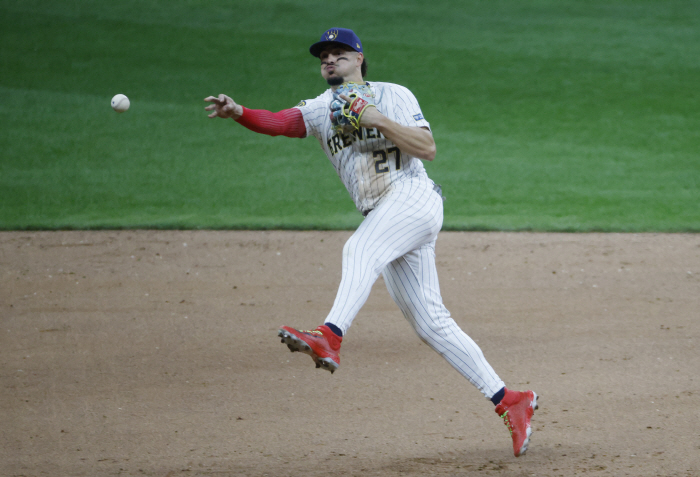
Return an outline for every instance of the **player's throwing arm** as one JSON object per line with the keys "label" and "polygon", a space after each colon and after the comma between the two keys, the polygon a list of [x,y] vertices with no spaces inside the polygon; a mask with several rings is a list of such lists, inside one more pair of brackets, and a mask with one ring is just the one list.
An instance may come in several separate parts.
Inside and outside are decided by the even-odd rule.
{"label": "player's throwing arm", "polygon": [[207,111],[214,111],[207,117],[212,118],[220,117],[219,118],[227,119],[231,118],[235,120],[242,116],[243,112],[242,106],[234,102],[233,99],[221,93],[218,97],[210,96],[204,99],[204,101],[214,103],[204,108]]}
{"label": "player's throwing arm", "polygon": [[439,187],[428,176],[422,162],[435,160],[436,148],[430,127],[413,92],[400,85],[376,81],[365,81],[367,66],[361,41],[351,29],[331,28],[308,51],[320,61],[321,75],[330,87],[314,98],[301,101],[294,107],[277,112],[248,109],[224,94],[206,97],[208,118],[232,119],[252,131],[273,136],[281,135],[298,138],[315,137],[354,201],[358,211],[365,217],[343,248],[342,276],[334,304],[321,325],[312,330],[301,330],[288,326],[278,328],[278,337],[292,351],[309,355],[317,368],[334,372],[339,368],[341,344],[353,321],[366,301],[378,276],[382,274],[389,293],[420,338],[439,354],[496,406],[495,410],[510,431],[514,455],[519,457],[527,451],[532,431],[531,419],[538,406],[538,396],[532,391],[515,391],[508,388],[488,362],[477,343],[464,333],[443,304],[439,289],[434,247],[443,221],[443,199]]}

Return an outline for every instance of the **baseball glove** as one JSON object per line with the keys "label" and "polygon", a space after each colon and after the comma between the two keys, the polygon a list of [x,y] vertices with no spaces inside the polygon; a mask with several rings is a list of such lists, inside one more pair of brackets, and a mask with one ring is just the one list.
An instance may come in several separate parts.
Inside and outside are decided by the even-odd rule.
{"label": "baseball glove", "polygon": [[[333,94],[333,100],[330,107],[331,111],[330,115],[333,128],[338,131],[348,133],[358,129],[361,117],[365,110],[369,107],[376,107],[374,103],[374,95],[368,85],[349,82],[339,86]],[[340,97],[341,93],[352,100],[348,103]]]}

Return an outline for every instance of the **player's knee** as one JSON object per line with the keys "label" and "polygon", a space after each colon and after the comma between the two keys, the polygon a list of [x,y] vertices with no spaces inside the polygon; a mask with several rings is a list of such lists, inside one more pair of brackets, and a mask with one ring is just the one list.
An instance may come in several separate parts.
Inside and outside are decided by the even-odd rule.
{"label": "player's knee", "polygon": [[346,242],[343,248],[343,259],[353,259],[357,256],[357,251],[360,251],[366,248],[366,247],[361,241],[357,234],[353,234]]}
{"label": "player's knee", "polygon": [[417,320],[414,326],[417,333],[422,340],[431,342],[440,341],[446,339],[448,334],[456,324],[453,319],[449,317],[435,317],[435,319],[429,320],[423,320],[419,323]]}
{"label": "player's knee", "polygon": [[354,247],[350,240],[348,240],[345,244],[343,248],[342,257],[343,261],[348,261],[352,259],[354,254],[353,252],[354,248]]}
{"label": "player's knee", "polygon": [[420,324],[414,320],[413,324],[414,329],[420,339],[425,342],[429,344],[432,340],[434,336],[434,330],[426,323]]}

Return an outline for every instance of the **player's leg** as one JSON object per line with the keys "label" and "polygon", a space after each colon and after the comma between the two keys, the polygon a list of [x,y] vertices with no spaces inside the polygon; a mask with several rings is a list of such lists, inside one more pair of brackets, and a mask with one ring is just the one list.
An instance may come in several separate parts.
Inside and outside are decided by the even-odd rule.
{"label": "player's leg", "polygon": [[496,413],[503,419],[511,434],[514,454],[517,458],[527,451],[532,432],[530,422],[537,405],[538,396],[532,391],[519,392],[506,389],[504,383],[498,376],[485,358],[479,346],[459,328],[442,302],[435,262],[435,242],[431,242],[389,263],[383,273],[384,279],[390,294],[421,339],[441,355],[461,374],[465,377],[496,405]]}
{"label": "player's leg", "polygon": [[342,277],[334,304],[326,320],[339,328],[345,334],[357,314],[366,301],[373,285],[386,266],[398,257],[435,240],[442,226],[442,198],[424,181],[407,181],[402,183],[385,198],[377,209],[370,213],[346,243],[343,250]]}
{"label": "player's leg", "polygon": [[435,262],[434,241],[390,262],[383,272],[385,282],[390,294],[421,339],[446,360],[489,399],[506,386],[485,358],[481,349],[454,321],[442,301]]}
{"label": "player's leg", "polygon": [[367,299],[374,283],[386,265],[398,257],[435,239],[442,225],[442,198],[433,189],[433,183],[416,178],[396,184],[376,209],[369,214],[346,243],[343,250],[342,278],[334,304],[323,326],[310,331],[302,331],[286,326],[279,328],[278,335],[291,351],[300,351],[311,356],[317,366],[333,372],[339,365],[339,350],[342,337]]}

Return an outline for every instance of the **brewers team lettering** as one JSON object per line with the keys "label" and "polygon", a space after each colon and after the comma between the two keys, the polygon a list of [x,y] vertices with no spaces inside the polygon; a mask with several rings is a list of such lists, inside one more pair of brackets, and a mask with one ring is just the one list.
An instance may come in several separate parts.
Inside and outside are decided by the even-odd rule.
{"label": "brewers team lettering", "polygon": [[332,155],[334,155],[344,148],[349,146],[356,140],[384,138],[380,131],[375,128],[370,129],[364,128],[360,128],[354,131],[349,136],[339,132],[333,131],[333,136],[327,140],[328,149],[330,150]]}
{"label": "brewers team lettering", "polygon": [[[363,212],[373,209],[393,183],[412,178],[428,178],[421,160],[400,151],[393,142],[382,135],[380,131],[374,128],[360,128],[349,135],[335,131],[332,127],[329,112],[330,103],[333,99],[332,90],[329,89],[316,98],[303,101],[296,106],[302,112],[308,134],[316,137],[359,210]],[[429,123],[424,118],[417,100],[409,90],[402,86],[389,83],[371,82],[370,86],[375,96],[375,103],[378,111],[403,126],[429,128]]]}
{"label": "brewers team lettering", "polygon": [[[359,209],[366,217],[344,246],[342,278],[334,304],[325,321],[334,324],[345,333],[368,297],[377,277],[381,272],[390,294],[420,337],[489,398],[505,385],[485,359],[478,345],[461,330],[442,303],[435,263],[435,241],[442,225],[443,207],[441,196],[435,192],[420,159],[406,154],[376,129],[363,128],[351,134],[338,133],[332,129],[329,110],[333,92],[329,89],[317,98],[304,101],[296,107],[301,109],[308,134],[315,136]],[[374,94],[377,111],[403,126],[429,128],[416,99],[410,91],[399,85],[372,82],[370,86]]]}

